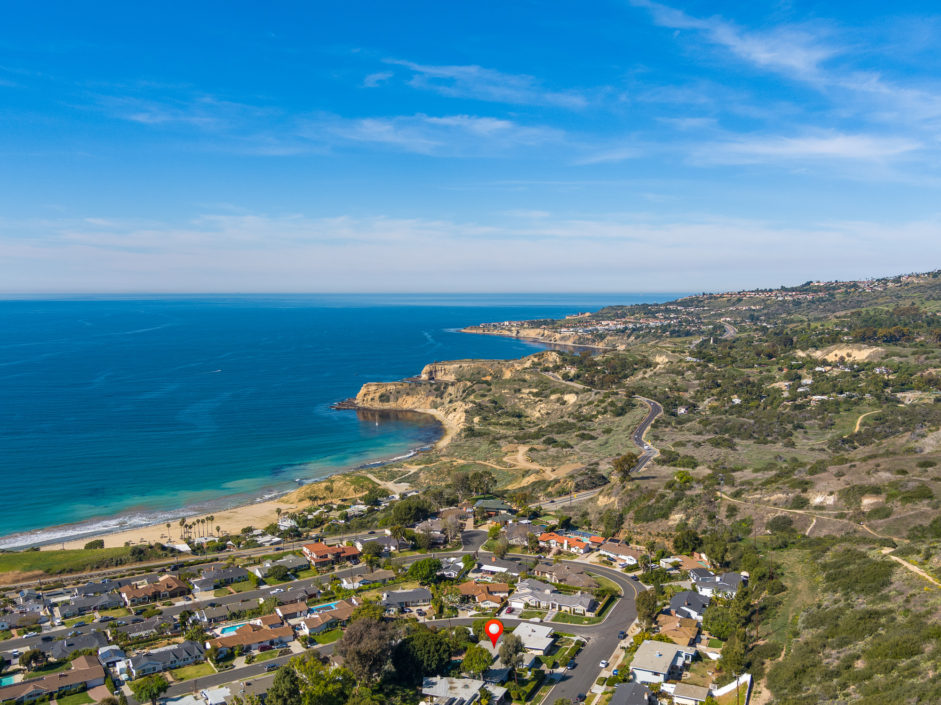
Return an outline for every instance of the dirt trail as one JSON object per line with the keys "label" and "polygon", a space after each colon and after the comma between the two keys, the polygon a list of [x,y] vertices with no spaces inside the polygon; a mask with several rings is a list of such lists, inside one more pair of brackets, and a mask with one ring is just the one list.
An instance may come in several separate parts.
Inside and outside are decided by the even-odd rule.
{"label": "dirt trail", "polygon": [[361,474],[379,485],[390,492],[392,494],[399,495],[411,489],[411,484],[392,481],[384,481],[369,473],[363,472]]}
{"label": "dirt trail", "polygon": [[860,430],[862,420],[867,416],[873,414],[877,413],[881,410],[872,410],[874,411],[867,412],[860,415],[857,420],[855,426],[853,433],[858,433]]}
{"label": "dirt trail", "polygon": [[891,548],[886,547],[881,550],[884,555],[900,564],[908,570],[916,574],[929,581],[941,589],[941,582],[940,582],[932,576],[922,569],[897,556],[891,554]]}
{"label": "dirt trail", "polygon": [[815,515],[810,525],[806,531],[805,532],[805,536],[809,536],[817,521],[817,517]]}

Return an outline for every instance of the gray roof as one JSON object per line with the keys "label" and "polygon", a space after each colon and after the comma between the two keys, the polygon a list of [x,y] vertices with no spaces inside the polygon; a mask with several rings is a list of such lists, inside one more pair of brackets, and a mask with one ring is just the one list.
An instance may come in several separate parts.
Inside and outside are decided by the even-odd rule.
{"label": "gray roof", "polygon": [[670,602],[670,610],[676,611],[686,609],[698,614],[702,614],[707,606],[710,604],[710,599],[696,592],[690,591],[683,591],[675,595]]}
{"label": "gray roof", "polygon": [[105,634],[99,631],[94,631],[71,638],[50,642],[42,642],[36,646],[50,657],[58,660],[65,659],[75,651],[86,649],[92,649],[96,651],[101,647],[108,644],[108,640]]}
{"label": "gray roof", "polygon": [[415,589],[389,592],[384,594],[382,604],[386,606],[396,606],[419,603],[426,603],[431,601],[432,597],[431,591],[426,588],[417,588]]}
{"label": "gray roof", "polygon": [[164,618],[155,616],[147,619],[137,621],[129,624],[112,627],[110,631],[114,633],[120,632],[130,636],[158,630],[161,623],[173,624],[176,620],[172,618]]}
{"label": "gray roof", "polygon": [[110,581],[106,580],[101,582],[90,582],[73,589],[73,594],[77,596],[86,596],[103,594],[110,592],[118,586]]}
{"label": "gray roof", "polygon": [[709,695],[709,689],[705,687],[684,683],[679,683],[675,686],[674,693],[674,697],[681,697],[704,702]]}
{"label": "gray roof", "polygon": [[650,705],[652,694],[648,687],[640,683],[621,683],[616,686],[613,694],[608,705]]}
{"label": "gray roof", "polygon": [[482,508],[489,511],[506,511],[513,512],[512,507],[502,500],[498,499],[480,499],[474,504],[475,508]]}
{"label": "gray roof", "polygon": [[215,582],[248,579],[248,571],[244,568],[237,566],[232,566],[219,569],[210,569],[202,571],[202,578],[211,580]]}
{"label": "gray roof", "polygon": [[130,659],[132,669],[136,672],[147,664],[156,662],[165,668],[167,664],[184,660],[202,658],[205,649],[201,645],[193,641],[185,641],[179,644],[135,655]]}

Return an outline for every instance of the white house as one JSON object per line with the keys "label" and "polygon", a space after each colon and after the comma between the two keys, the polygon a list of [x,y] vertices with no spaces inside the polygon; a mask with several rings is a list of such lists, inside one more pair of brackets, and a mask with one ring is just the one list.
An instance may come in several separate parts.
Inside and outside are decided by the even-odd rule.
{"label": "white house", "polygon": [[630,672],[636,682],[643,683],[661,683],[667,680],[680,678],[685,667],[691,663],[696,652],[696,648],[650,640],[646,640],[638,647],[630,666]]}

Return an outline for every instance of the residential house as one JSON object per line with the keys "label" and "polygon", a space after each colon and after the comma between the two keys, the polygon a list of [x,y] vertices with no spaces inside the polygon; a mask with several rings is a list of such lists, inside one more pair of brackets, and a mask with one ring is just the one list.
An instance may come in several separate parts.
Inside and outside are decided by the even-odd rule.
{"label": "residential house", "polygon": [[223,656],[230,650],[240,646],[245,652],[265,646],[276,648],[286,645],[295,638],[292,627],[288,625],[280,627],[262,627],[252,624],[245,624],[233,633],[210,640],[206,643],[207,648],[216,647]]}
{"label": "residential house", "polygon": [[332,608],[319,611],[302,621],[299,627],[300,634],[312,635],[333,629],[347,624],[359,603],[354,600],[342,600],[336,603]]}
{"label": "residential house", "polygon": [[284,605],[296,602],[305,602],[309,599],[317,596],[321,592],[315,585],[309,585],[311,586],[288,589],[281,593],[276,594],[275,597],[279,605]]}
{"label": "residential house", "polygon": [[429,605],[432,599],[432,593],[426,588],[417,588],[412,590],[391,591],[383,593],[381,603],[386,610],[399,612],[411,607]]}
{"label": "residential house", "polygon": [[298,619],[307,616],[309,608],[306,602],[296,602],[276,607],[275,612],[282,620]]}
{"label": "residential house", "polygon": [[182,643],[163,647],[135,655],[128,660],[128,668],[131,675],[134,679],[147,675],[183,667],[202,661],[204,657],[204,647],[196,642],[187,640]]}
{"label": "residential house", "polygon": [[155,616],[150,618],[144,619],[137,618],[128,624],[119,624],[114,622],[109,625],[108,631],[112,639],[116,638],[118,634],[123,634],[130,639],[137,639],[142,638],[156,634],[161,631],[162,624],[168,629],[173,629],[177,623],[175,619],[168,617]]}
{"label": "residential house", "polygon": [[650,640],[645,640],[638,648],[630,665],[630,673],[636,682],[645,683],[661,683],[667,680],[681,678],[683,671],[691,662],[696,653],[696,648]]}
{"label": "residential house", "polygon": [[302,550],[312,566],[320,568],[327,567],[339,562],[349,561],[353,562],[357,560],[360,555],[360,551],[352,546],[339,545],[329,546],[322,541],[302,546]]}
{"label": "residential house", "polygon": [[541,624],[526,622],[522,622],[513,629],[512,633],[520,639],[525,649],[530,652],[538,654],[546,654],[550,651],[555,640],[552,627]]}
{"label": "residential house", "polygon": [[395,573],[391,570],[381,569],[376,571],[347,576],[341,579],[341,586],[346,589],[354,590],[368,585],[379,584],[384,584],[395,577]]}
{"label": "residential house", "polygon": [[73,660],[68,670],[0,687],[0,702],[28,703],[41,698],[54,699],[56,696],[103,685],[105,681],[105,670],[94,656],[84,655]]}
{"label": "residential house", "polygon": [[193,583],[195,590],[197,582],[201,585],[200,590],[205,590],[202,586],[209,585],[209,589],[214,589],[230,585],[237,582],[241,582],[249,579],[249,574],[247,570],[239,566],[224,566],[226,567],[205,569],[201,572],[201,578]]}
{"label": "residential house", "polygon": [[249,570],[261,579],[266,578],[274,566],[280,566],[286,569],[290,573],[295,574],[310,567],[309,561],[303,557],[291,554],[274,561],[269,560],[262,564],[250,567]]}
{"label": "residential house", "polygon": [[126,660],[126,654],[118,645],[108,645],[98,649],[98,660],[105,667],[109,668],[120,662]]}
{"label": "residential house", "polygon": [[102,610],[109,610],[124,607],[125,603],[120,595],[113,593],[98,594],[85,597],[74,597],[68,602],[59,603],[56,608],[56,613],[60,619],[67,619]]}
{"label": "residential house", "polygon": [[485,609],[493,609],[498,607],[509,594],[509,585],[505,583],[495,583],[468,581],[458,586],[461,596],[466,599],[473,600],[478,607]]}
{"label": "residential house", "polygon": [[106,635],[99,631],[92,631],[87,633],[49,642],[41,642],[35,646],[49,658],[60,661],[67,660],[75,651],[88,649],[96,651],[109,643]]}
{"label": "residential house", "polygon": [[545,525],[535,525],[528,523],[515,522],[506,524],[504,531],[506,537],[509,544],[517,546],[527,547],[531,536],[537,536],[545,531]]}
{"label": "residential house", "polygon": [[609,541],[602,544],[598,550],[599,554],[607,557],[621,565],[633,566],[638,564],[643,552],[624,544]]}
{"label": "residential house", "polygon": [[100,582],[90,582],[72,589],[72,597],[86,597],[95,596],[108,593],[114,591],[118,586],[113,582],[109,580],[104,580]]}
{"label": "residential house", "polygon": [[271,628],[272,627],[278,627],[283,625],[283,619],[276,613],[272,613],[249,620],[249,623],[259,626]]}
{"label": "residential house", "polygon": [[540,560],[531,568],[530,573],[539,577],[544,577],[551,582],[587,590],[595,590],[598,586],[597,581],[587,574],[583,566],[566,563],[555,563],[545,560]]}
{"label": "residential house", "polygon": [[657,705],[657,700],[649,688],[641,683],[628,683],[618,683],[607,705]]}
{"label": "residential house", "polygon": [[512,560],[500,559],[495,556],[491,555],[492,556],[480,558],[479,567],[480,571],[486,574],[505,574],[515,576],[519,576],[524,572],[524,568],[518,561]]}
{"label": "residential house", "polygon": [[515,510],[508,504],[502,500],[498,499],[479,499],[474,505],[474,510],[481,509],[490,517],[492,517],[502,513],[515,514]]}
{"label": "residential house", "polygon": [[178,578],[171,575],[164,575],[156,582],[139,585],[128,585],[120,588],[119,592],[125,603],[129,606],[161,600],[173,599],[184,596],[190,592],[186,584]]}
{"label": "residential house", "polygon": [[540,546],[546,548],[554,548],[579,554],[583,554],[590,551],[589,542],[577,537],[564,536],[554,532],[540,534],[538,538]]}
{"label": "residential house", "polygon": [[696,619],[661,613],[657,615],[656,621],[659,628],[659,633],[668,638],[676,644],[683,646],[692,646],[699,634],[699,623]]}
{"label": "residential house", "polygon": [[717,575],[704,568],[696,568],[689,571],[690,578],[694,586],[699,593],[708,597],[716,596],[730,598],[736,595],[739,589],[747,580],[744,575],[736,572],[728,572]]}
{"label": "residential house", "polygon": [[445,522],[439,518],[430,518],[415,525],[414,532],[428,536],[429,540],[432,545],[441,545],[447,542],[447,538],[445,534]]}
{"label": "residential house", "polygon": [[670,610],[675,616],[691,618],[701,622],[703,617],[703,613],[710,603],[710,598],[693,591],[684,591],[674,595],[670,602]]}
{"label": "residential house", "polygon": [[528,606],[543,609],[560,611],[582,615],[594,615],[597,604],[591,595],[580,592],[572,595],[560,592],[550,585],[534,579],[526,579],[519,582],[516,589],[510,599],[510,605],[516,609],[523,610]]}
{"label": "residential house", "polygon": [[370,544],[381,546],[378,555],[388,556],[393,553],[406,550],[411,547],[410,543],[404,539],[395,538],[390,536],[374,536],[364,539],[359,539],[353,542],[355,546],[360,552],[364,551],[366,546]]}
{"label": "residential house", "polygon": [[509,700],[507,696],[507,689],[478,679],[433,676],[424,678],[421,689],[421,693],[425,702],[434,705],[472,705],[480,700],[480,691],[485,688],[489,691],[491,705],[502,705]]}

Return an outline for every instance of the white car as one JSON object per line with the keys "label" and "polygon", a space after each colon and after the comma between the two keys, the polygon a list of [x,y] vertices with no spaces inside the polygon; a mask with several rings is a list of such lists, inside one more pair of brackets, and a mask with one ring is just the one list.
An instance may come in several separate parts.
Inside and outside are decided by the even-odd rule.
{"label": "white car", "polygon": [[39,633],[34,631],[29,632],[23,635],[23,638],[34,637],[39,635]]}
{"label": "white car", "polygon": [[276,594],[284,592],[285,591],[281,588],[276,588],[272,590],[271,590],[270,594]]}
{"label": "white car", "polygon": [[600,665],[601,668],[605,668],[608,667],[609,663],[607,660],[601,660]]}

